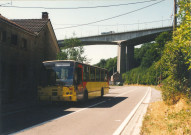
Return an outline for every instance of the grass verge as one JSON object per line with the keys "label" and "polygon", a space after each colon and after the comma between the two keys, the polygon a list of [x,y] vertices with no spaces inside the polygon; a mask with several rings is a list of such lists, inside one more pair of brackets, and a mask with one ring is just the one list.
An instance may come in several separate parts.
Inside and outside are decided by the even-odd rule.
{"label": "grass verge", "polygon": [[191,105],[186,102],[188,100],[184,99],[180,99],[178,103],[177,101],[177,104],[169,106],[167,105],[162,101],[155,102],[150,104],[147,111],[146,115],[145,115],[141,131],[141,135],[185,135],[191,135]]}

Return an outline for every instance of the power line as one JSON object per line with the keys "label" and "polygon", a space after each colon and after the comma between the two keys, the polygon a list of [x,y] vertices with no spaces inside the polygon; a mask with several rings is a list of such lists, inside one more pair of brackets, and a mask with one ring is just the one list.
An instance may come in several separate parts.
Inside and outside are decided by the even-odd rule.
{"label": "power line", "polygon": [[[138,23],[124,24],[117,24],[105,25],[107,24],[99,25],[88,25],[91,26],[97,26],[95,27],[100,26],[114,26],[127,25],[132,25],[143,24],[154,23],[155,22],[168,21],[173,19],[164,19],[162,20],[158,20],[146,22]],[[81,24],[52,24],[55,25],[83,25]]]}
{"label": "power line", "polygon": [[98,6],[86,7],[60,7],[62,8],[54,7],[29,7],[15,6],[4,6],[0,5],[1,7],[5,7],[18,8],[26,8],[30,9],[28,8],[32,9],[30,8],[41,9],[85,9],[100,8],[114,7],[121,6],[129,5],[138,4],[150,2],[157,1],[159,0],[149,0],[147,1],[142,1],[131,3],[121,4],[111,5],[107,5],[103,6],[105,5],[101,6],[102,5]]}
{"label": "power line", "polygon": [[68,27],[61,28],[57,28],[53,30],[64,29],[71,28],[83,26],[92,24],[105,21],[108,20],[109,20],[123,16],[137,11],[147,8],[162,2],[166,0],[161,0],[161,1],[151,4],[147,6],[145,6],[143,7],[129,12],[115,16],[100,20],[88,23],[84,24],[77,25]]}

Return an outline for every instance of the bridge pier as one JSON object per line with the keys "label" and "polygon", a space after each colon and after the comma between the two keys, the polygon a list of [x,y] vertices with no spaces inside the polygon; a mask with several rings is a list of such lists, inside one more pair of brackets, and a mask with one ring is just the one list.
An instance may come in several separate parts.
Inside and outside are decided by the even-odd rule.
{"label": "bridge pier", "polygon": [[117,70],[120,74],[126,72],[126,45],[122,43],[118,45],[118,50],[117,65]]}
{"label": "bridge pier", "polygon": [[122,43],[118,45],[118,50],[117,65],[117,71],[121,74],[126,72],[130,70],[134,67],[134,47],[133,45],[129,46],[123,42]]}
{"label": "bridge pier", "polygon": [[126,62],[126,72],[131,70],[134,66],[134,47],[132,44],[131,46],[127,46],[127,53],[126,57],[127,55]]}
{"label": "bridge pier", "polygon": [[[126,72],[127,71],[131,70],[134,66],[134,46],[137,45],[149,42],[154,41],[157,36],[161,33],[167,31],[172,31],[173,29],[171,26],[169,27],[165,27],[152,29],[140,30],[117,33],[108,34],[102,35],[93,36],[85,37],[78,38],[82,43],[83,46],[88,45],[107,45],[105,44],[112,45],[118,45],[118,54],[117,67],[117,71],[121,74]],[[65,47],[65,43],[64,45],[63,42],[65,40],[58,40],[58,43],[60,47]],[[120,45],[118,44],[119,42],[120,44]],[[75,46],[76,47],[79,45]]]}

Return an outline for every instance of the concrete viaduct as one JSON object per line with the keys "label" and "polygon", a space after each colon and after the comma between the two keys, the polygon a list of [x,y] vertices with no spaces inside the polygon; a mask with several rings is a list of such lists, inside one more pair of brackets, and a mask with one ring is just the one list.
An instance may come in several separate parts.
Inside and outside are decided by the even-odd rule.
{"label": "concrete viaduct", "polygon": [[[149,29],[133,31],[126,32],[116,33],[111,34],[94,36],[84,37],[79,38],[77,39],[81,40],[84,46],[87,45],[118,45],[118,50],[117,67],[117,71],[121,74],[133,68],[134,64],[134,46],[145,43],[149,42],[154,41],[157,36],[161,33],[167,31],[171,31],[173,30],[172,26],[170,27],[166,27]],[[64,47],[64,45],[62,42],[65,40],[58,40],[59,47]]]}

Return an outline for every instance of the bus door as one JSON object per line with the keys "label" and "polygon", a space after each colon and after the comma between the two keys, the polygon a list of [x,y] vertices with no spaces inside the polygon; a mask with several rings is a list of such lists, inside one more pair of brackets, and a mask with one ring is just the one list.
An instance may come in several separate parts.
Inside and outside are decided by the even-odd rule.
{"label": "bus door", "polygon": [[82,80],[83,72],[82,65],[78,65],[76,69],[75,79],[76,83],[77,87],[76,85],[78,91],[81,92],[83,92],[83,84]]}

